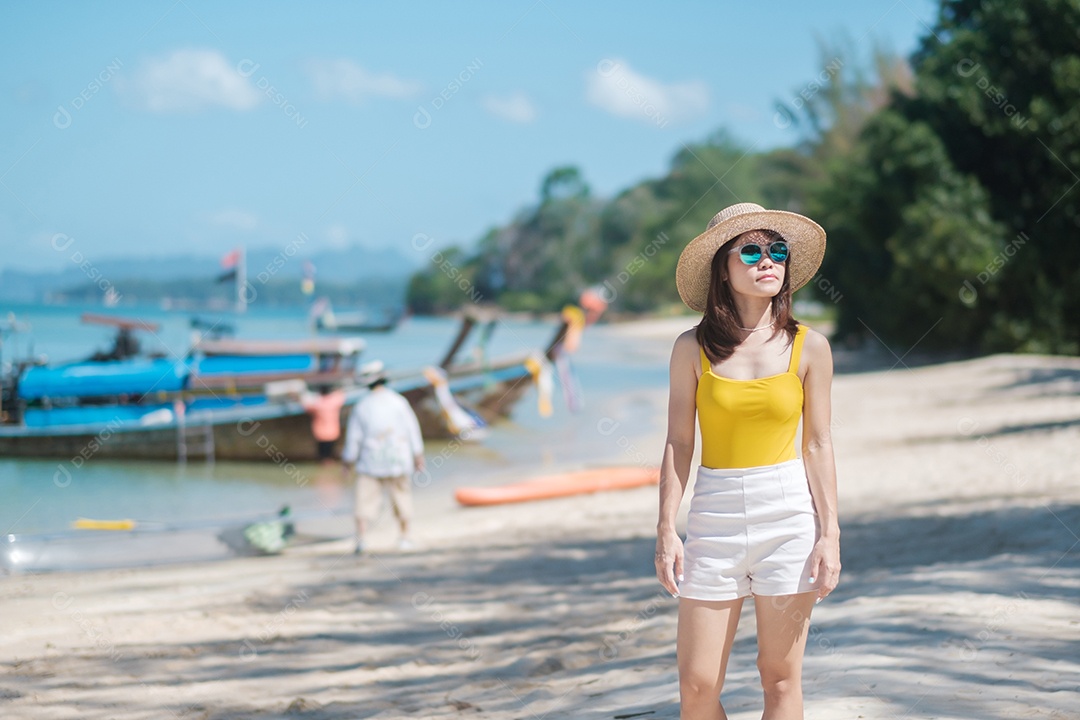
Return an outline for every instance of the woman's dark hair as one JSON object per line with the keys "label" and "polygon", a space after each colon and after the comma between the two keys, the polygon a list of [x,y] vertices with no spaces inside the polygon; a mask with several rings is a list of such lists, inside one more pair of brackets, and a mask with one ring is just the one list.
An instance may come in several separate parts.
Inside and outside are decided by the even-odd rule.
{"label": "woman's dark hair", "polygon": [[[696,327],[696,339],[712,363],[721,362],[731,356],[742,339],[741,323],[729,283],[724,277],[726,263],[729,251],[741,235],[726,243],[717,250],[711,262],[710,282],[706,306],[702,320]],[[790,276],[791,256],[790,251],[781,288],[771,302],[772,317],[778,321],[772,336],[780,332],[787,332],[790,342],[794,340],[798,324],[791,314],[791,295]],[[763,230],[773,240],[783,240],[782,236],[774,231]]]}

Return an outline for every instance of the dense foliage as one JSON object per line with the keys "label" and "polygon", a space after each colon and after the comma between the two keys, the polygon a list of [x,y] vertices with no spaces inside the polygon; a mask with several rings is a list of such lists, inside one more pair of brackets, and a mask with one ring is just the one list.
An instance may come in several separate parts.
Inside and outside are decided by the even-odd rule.
{"label": "dense foliage", "polygon": [[845,292],[840,331],[857,334],[869,329],[906,349],[925,335],[924,345],[979,350],[1077,352],[1080,348],[1080,206],[1077,202],[1080,154],[1080,0],[943,2],[938,22],[912,59],[916,92],[910,97],[895,92],[889,107],[869,120],[853,153],[835,158],[827,181],[813,205],[834,242],[823,269]]}
{"label": "dense foliage", "polygon": [[542,181],[539,200],[505,226],[490,230],[471,253],[455,248],[443,252],[431,269],[412,277],[408,300],[416,311],[446,311],[469,301],[492,302],[511,309],[553,310],[593,285],[620,311],[657,311],[679,306],[673,280],[678,253],[718,209],[740,200],[807,213],[827,228],[830,245],[820,274],[800,296],[817,296],[835,306],[839,339],[884,341],[899,358],[913,349],[1080,352],[1080,135],[1080,0],[943,0],[938,19],[908,64],[877,52],[870,68],[861,67],[848,47],[822,49],[822,74],[799,93],[793,106],[780,106],[775,121],[794,124],[802,140],[792,148],[754,153],[722,132],[678,150],[665,177],[643,182],[608,200],[596,199],[575,167],[556,168]]}

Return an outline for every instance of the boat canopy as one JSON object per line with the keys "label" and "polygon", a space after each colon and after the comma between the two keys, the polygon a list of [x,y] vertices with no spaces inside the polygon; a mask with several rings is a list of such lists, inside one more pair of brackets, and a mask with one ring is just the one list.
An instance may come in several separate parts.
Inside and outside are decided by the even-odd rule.
{"label": "boat canopy", "polygon": [[68,398],[125,395],[142,395],[156,391],[173,392],[183,389],[190,371],[186,362],[167,359],[152,359],[138,358],[117,361],[101,362],[81,362],[55,367],[35,367],[28,369],[19,381],[18,397],[25,400],[36,400],[44,398]]}
{"label": "boat canopy", "polygon": [[315,338],[292,340],[277,340],[261,341],[226,339],[201,339],[193,349],[207,356],[273,356],[296,355],[327,355],[352,356],[361,353],[365,346],[365,341],[361,338]]}

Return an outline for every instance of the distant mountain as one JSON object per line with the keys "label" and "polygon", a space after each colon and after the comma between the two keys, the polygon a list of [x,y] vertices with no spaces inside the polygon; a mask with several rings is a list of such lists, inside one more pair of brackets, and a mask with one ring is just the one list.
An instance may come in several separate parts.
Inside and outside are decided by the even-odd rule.
{"label": "distant mountain", "polygon": [[[168,256],[140,258],[122,256],[106,257],[95,261],[85,269],[73,263],[61,271],[30,271],[8,268],[0,270],[0,300],[23,302],[41,301],[47,294],[93,283],[100,286],[114,285],[122,292],[125,280],[153,281],[200,280],[216,277],[222,272],[219,255],[176,254]],[[249,280],[255,281],[261,272],[264,278],[276,280],[302,277],[304,260],[308,260],[316,267],[316,281],[330,283],[350,283],[375,278],[385,281],[400,279],[403,284],[428,258],[425,254],[395,248],[369,249],[356,246],[335,250],[326,250],[310,253],[301,245],[294,244],[283,248],[261,247],[248,249],[247,271]]]}

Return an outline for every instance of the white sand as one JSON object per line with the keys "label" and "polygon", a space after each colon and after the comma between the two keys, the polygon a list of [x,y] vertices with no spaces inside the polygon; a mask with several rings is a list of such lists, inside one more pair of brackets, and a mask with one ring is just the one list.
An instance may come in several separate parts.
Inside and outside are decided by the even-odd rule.
{"label": "white sand", "polygon": [[[663,594],[652,575],[655,488],[505,507],[467,510],[454,507],[447,491],[421,508],[417,552],[382,552],[394,539],[385,522],[373,540],[376,554],[355,560],[344,541],[295,549],[283,556],[147,569],[12,577],[0,580],[0,718],[616,718],[678,717],[674,645],[676,601]],[[866,718],[1080,718],[1080,478],[1080,361],[1068,358],[1000,355],[965,362],[841,375],[834,382],[835,443],[841,496],[843,575],[837,592],[815,609],[805,671],[806,717],[811,720]],[[665,365],[672,338],[692,321],[679,319],[594,328],[585,347]],[[746,604],[723,698],[732,720],[760,718],[761,700],[756,678],[752,604]],[[630,436],[627,422],[616,435],[659,458],[663,433]],[[665,413],[663,392],[637,392],[631,412]],[[628,462],[627,449],[608,437],[606,461]]]}

